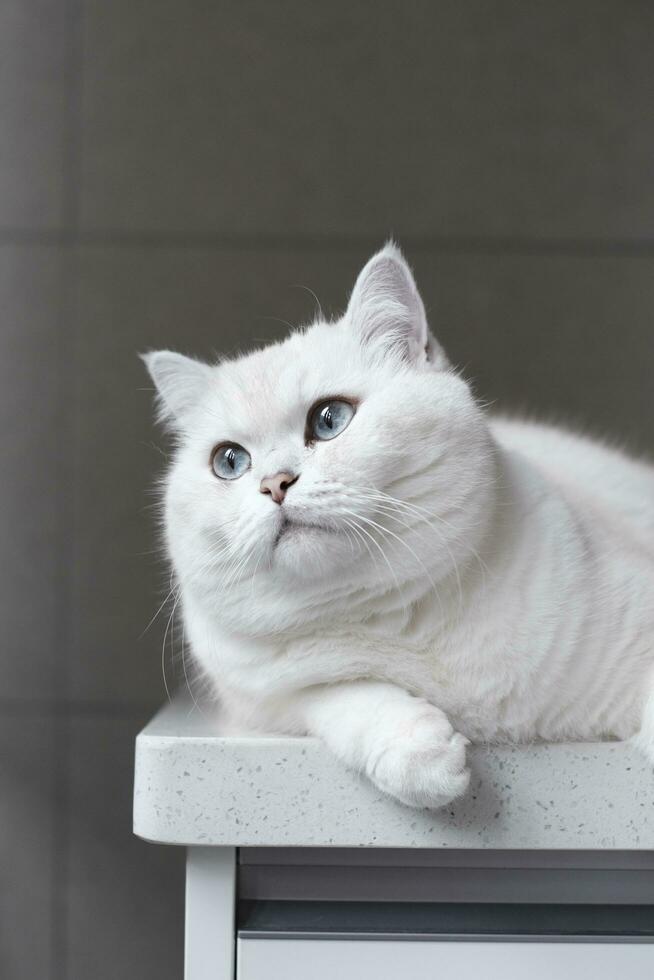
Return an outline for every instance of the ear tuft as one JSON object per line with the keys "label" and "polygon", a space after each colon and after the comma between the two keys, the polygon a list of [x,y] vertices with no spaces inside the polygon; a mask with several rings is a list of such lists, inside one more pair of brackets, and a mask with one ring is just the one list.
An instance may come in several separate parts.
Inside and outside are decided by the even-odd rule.
{"label": "ear tuft", "polygon": [[364,342],[399,356],[408,363],[442,369],[448,365],[445,355],[429,331],[424,307],[411,271],[399,248],[390,240],[366,265],[358,276],[351,296],[346,315],[352,325],[360,334]]}
{"label": "ear tuft", "polygon": [[211,368],[207,364],[173,351],[164,350],[145,353],[140,355],[155,385],[157,396],[158,420],[177,426],[182,425],[186,415],[197,404],[201,391],[211,376]]}

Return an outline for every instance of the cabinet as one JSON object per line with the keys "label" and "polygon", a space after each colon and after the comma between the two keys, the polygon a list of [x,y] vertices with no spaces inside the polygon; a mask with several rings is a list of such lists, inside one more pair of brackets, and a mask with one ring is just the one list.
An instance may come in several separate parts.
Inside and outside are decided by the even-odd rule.
{"label": "cabinet", "polygon": [[214,720],[180,697],[162,710],[137,738],[134,792],[134,833],[148,841],[187,848],[185,980],[286,980],[431,978],[457,968],[457,978],[555,980],[654,978],[654,773],[628,743],[470,747],[471,787],[465,798],[442,811],[413,811],[382,795],[368,781],[342,768],[315,738],[220,737]]}

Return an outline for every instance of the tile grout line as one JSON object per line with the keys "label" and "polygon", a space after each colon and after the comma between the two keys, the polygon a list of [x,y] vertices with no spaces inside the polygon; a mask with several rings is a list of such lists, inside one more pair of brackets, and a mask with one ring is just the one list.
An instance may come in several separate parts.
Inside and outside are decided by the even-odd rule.
{"label": "tile grout line", "polygon": [[[0,228],[0,245],[57,247],[61,246],[94,248],[137,249],[162,249],[263,252],[281,249],[320,252],[371,250],[381,246],[387,235],[357,234],[314,235],[234,234],[178,232],[121,231],[114,229],[91,231],[79,230],[77,216],[75,226],[59,230]],[[533,236],[459,235],[417,235],[410,233],[396,237],[407,250],[448,255],[610,257],[646,257],[654,254],[654,239],[643,237],[598,239],[579,237],[541,238]]]}
{"label": "tile grout line", "polygon": [[161,707],[161,702],[121,702],[113,700],[105,702],[73,698],[25,697],[0,697],[0,715],[7,716],[17,714],[45,718],[109,718],[133,720],[148,718]]}
{"label": "tile grout line", "polygon": [[[72,606],[74,540],[75,454],[76,450],[74,401],[71,397],[75,380],[75,301],[77,286],[77,256],[72,249],[63,251],[60,269],[60,293],[58,317],[59,357],[57,368],[59,386],[59,425],[60,439],[58,493],[57,625],[55,643],[55,694],[64,701],[69,691],[70,646],[74,642]],[[70,805],[70,712],[67,708],[54,718],[54,762],[53,857],[51,907],[51,980],[65,980],[69,977],[68,934],[69,912]],[[74,237],[79,226],[79,178],[80,174],[82,69],[83,65],[81,0],[65,0],[66,61],[64,78],[65,106],[61,219],[63,227]]]}

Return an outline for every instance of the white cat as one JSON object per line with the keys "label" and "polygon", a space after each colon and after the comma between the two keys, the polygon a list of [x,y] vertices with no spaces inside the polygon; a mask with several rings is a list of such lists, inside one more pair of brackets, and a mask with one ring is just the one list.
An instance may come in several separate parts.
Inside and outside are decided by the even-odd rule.
{"label": "white cat", "polygon": [[252,729],[319,735],[344,763],[365,773],[382,790],[409,805],[438,807],[465,792],[469,777],[465,764],[466,741],[591,739],[632,736],[654,760],[654,468],[592,442],[545,426],[488,417],[428,331],[424,309],[409,268],[397,248],[389,243],[361,272],[342,320],[316,323],[275,345],[213,367],[165,350],[144,356],[158,392],[161,415],[178,433],[178,446],[165,483],[165,538],[180,592],[187,637],[197,662],[216,687],[224,711]]}

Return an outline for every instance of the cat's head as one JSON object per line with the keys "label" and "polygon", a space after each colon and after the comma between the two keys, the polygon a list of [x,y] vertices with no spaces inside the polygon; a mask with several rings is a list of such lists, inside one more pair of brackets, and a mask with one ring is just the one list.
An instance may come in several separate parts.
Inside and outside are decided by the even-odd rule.
{"label": "cat's head", "polygon": [[211,366],[170,351],[152,352],[144,358],[156,387],[160,416],[177,434],[177,450],[166,480],[166,533],[170,553],[182,585],[221,601],[225,610],[246,589],[253,603],[267,595],[314,608],[355,592],[394,593],[401,604],[450,571],[479,516],[471,503],[487,485],[490,465],[486,425],[465,381],[450,368],[443,351],[428,330],[425,311],[411,272],[398,249],[391,243],[371,259],[359,275],[343,318],[331,323],[320,321],[292,334],[284,341]]}

